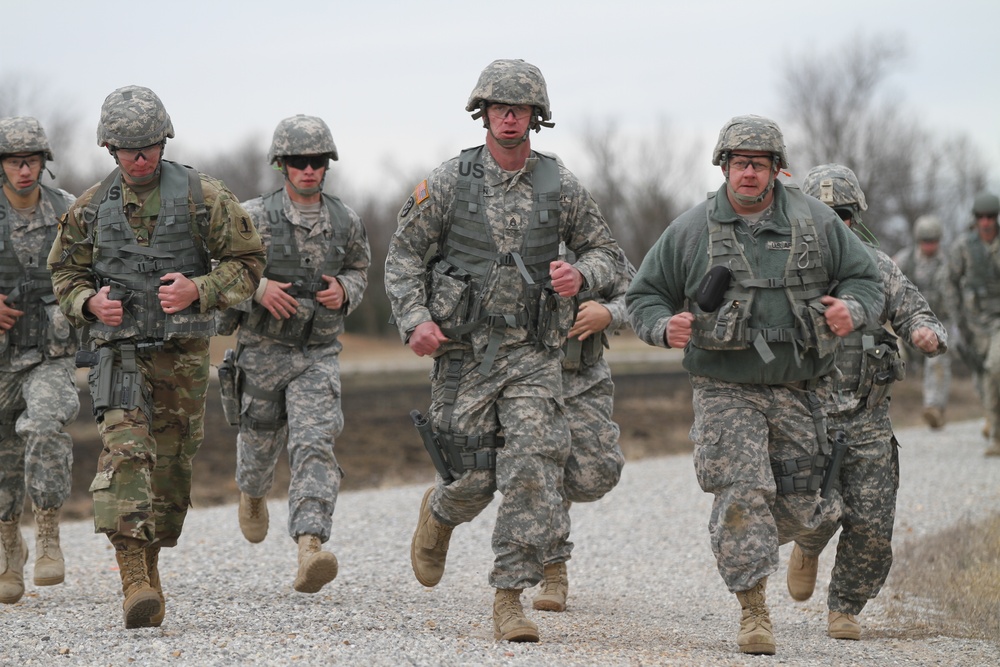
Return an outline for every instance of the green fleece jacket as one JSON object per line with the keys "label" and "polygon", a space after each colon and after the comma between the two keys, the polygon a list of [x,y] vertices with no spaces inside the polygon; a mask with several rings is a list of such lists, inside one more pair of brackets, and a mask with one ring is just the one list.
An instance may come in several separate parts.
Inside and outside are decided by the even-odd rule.
{"label": "green fleece jacket", "polygon": [[[713,197],[689,210],[672,222],[644,258],[626,295],[630,320],[637,335],[648,344],[666,348],[665,331],[670,316],[688,309],[686,303],[695,301],[699,285],[710,268],[707,214],[720,223],[736,225],[735,231],[756,278],[783,278],[788,254],[787,245],[792,233],[788,214],[790,197],[805,198],[817,230],[823,265],[834,288],[832,294],[846,302],[856,329],[876,324],[884,299],[878,267],[861,241],[825,204],[777,181],[772,219],[751,227],[738,218],[727,197],[725,184]],[[688,343],[682,364],[690,373],[730,382],[773,385],[818,378],[834,369],[834,355],[818,356],[815,349],[809,349],[798,361],[792,343],[769,343],[777,358],[766,364],[752,346],[744,350],[705,350]],[[795,319],[783,290],[758,290],[754,298],[749,325],[759,329],[793,327]]]}

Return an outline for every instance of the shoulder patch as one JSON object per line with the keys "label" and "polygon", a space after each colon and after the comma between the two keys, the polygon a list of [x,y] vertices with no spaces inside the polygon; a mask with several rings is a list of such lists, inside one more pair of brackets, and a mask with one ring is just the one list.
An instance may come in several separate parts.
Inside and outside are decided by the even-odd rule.
{"label": "shoulder patch", "polygon": [[250,224],[249,219],[245,216],[240,216],[239,220],[236,224],[238,233],[242,239],[249,240],[252,238],[254,231],[254,227]]}
{"label": "shoulder patch", "polygon": [[424,201],[429,197],[429,193],[427,185],[427,180],[425,179],[418,184],[414,192],[415,202],[418,205]]}
{"label": "shoulder patch", "polygon": [[397,216],[400,218],[404,218],[410,212],[413,207],[415,203],[415,199],[412,194],[407,200]]}

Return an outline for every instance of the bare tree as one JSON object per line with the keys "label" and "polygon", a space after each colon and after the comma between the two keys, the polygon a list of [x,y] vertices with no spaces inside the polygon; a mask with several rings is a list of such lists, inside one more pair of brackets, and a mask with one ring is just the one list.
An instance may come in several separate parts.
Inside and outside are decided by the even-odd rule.
{"label": "bare tree", "polygon": [[855,170],[870,207],[865,220],[890,250],[909,242],[911,228],[917,217],[926,213],[937,213],[954,230],[969,218],[958,213],[987,180],[983,158],[966,137],[943,138],[929,131],[904,105],[888,84],[892,74],[906,60],[906,48],[900,37],[855,35],[848,43],[824,53],[813,53],[789,59],[779,91],[790,110],[792,123],[786,130],[793,163],[811,166],[832,162],[844,164]]}
{"label": "bare tree", "polygon": [[591,172],[586,181],[619,244],[634,263],[638,263],[670,222],[690,206],[697,197],[693,165],[698,163],[694,153],[701,147],[693,144],[687,145],[674,137],[668,125],[662,123],[652,135],[629,140],[625,139],[614,120],[599,126],[593,125],[586,132],[586,148],[592,163]]}

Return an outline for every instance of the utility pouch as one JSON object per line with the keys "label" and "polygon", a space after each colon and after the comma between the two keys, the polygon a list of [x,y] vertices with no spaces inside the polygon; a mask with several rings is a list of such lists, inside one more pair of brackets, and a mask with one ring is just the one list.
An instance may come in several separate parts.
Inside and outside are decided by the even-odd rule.
{"label": "utility pouch", "polygon": [[731,300],[724,308],[720,309],[715,321],[715,326],[713,332],[713,338],[720,342],[730,342],[742,339],[745,331],[745,319],[742,315],[742,309],[740,300]]}
{"label": "utility pouch", "polygon": [[238,425],[240,421],[241,403],[241,395],[239,377],[240,373],[236,364],[235,351],[228,348],[225,352],[223,361],[218,368],[218,374],[223,413],[226,420],[232,426]]}
{"label": "utility pouch", "polygon": [[453,268],[442,261],[438,261],[430,272],[430,292],[428,309],[434,321],[444,328],[453,328],[464,324],[467,320],[467,316],[471,291],[469,282],[462,277],[454,274]]}
{"label": "utility pouch", "polygon": [[725,293],[728,289],[732,279],[732,273],[727,266],[718,265],[712,268],[705,276],[699,286],[696,295],[696,301],[699,307],[705,312],[715,312],[723,302]]}

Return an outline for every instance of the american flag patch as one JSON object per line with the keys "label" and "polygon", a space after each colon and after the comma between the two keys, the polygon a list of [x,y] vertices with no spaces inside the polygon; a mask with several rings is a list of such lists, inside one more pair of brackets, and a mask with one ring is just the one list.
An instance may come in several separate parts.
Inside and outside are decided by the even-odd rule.
{"label": "american flag patch", "polygon": [[429,197],[426,178],[418,184],[415,189],[414,193],[416,204],[420,204]]}

